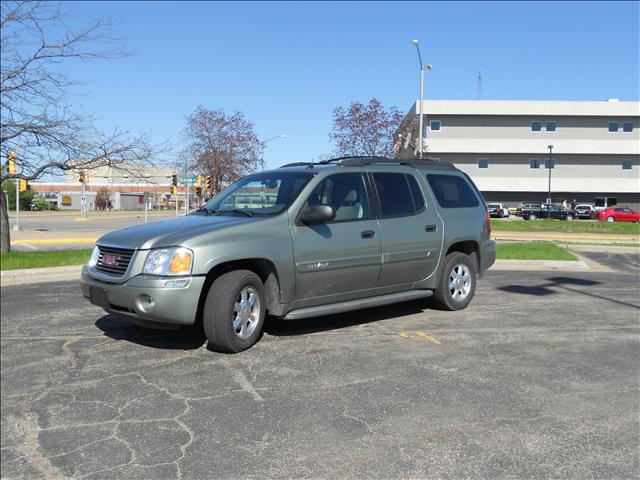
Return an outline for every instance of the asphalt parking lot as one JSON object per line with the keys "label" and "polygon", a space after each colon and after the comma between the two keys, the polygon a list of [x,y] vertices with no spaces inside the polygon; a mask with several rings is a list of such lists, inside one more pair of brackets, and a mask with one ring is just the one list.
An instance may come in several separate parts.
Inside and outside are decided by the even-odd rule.
{"label": "asphalt parking lot", "polygon": [[149,479],[258,478],[638,478],[640,433],[638,416],[640,365],[638,273],[622,270],[618,273],[491,272],[480,282],[476,297],[467,310],[453,313],[434,310],[427,302],[419,301],[319,319],[286,322],[270,321],[263,339],[253,348],[235,356],[207,351],[204,339],[195,332],[148,331],[119,321],[84,301],[75,282],[3,287],[1,334],[2,478],[142,478]]}

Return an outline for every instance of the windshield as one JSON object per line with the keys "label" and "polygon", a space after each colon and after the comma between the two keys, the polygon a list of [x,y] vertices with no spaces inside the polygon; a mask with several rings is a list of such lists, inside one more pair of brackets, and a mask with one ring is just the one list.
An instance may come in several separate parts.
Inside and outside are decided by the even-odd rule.
{"label": "windshield", "polygon": [[238,214],[251,216],[256,215],[274,215],[282,212],[290,205],[314,174],[310,172],[270,171],[247,176],[233,184],[213,198],[203,207],[199,209],[194,213],[217,214]]}
{"label": "windshield", "polygon": [[500,205],[498,204],[490,204],[486,206],[489,208],[500,208]]}

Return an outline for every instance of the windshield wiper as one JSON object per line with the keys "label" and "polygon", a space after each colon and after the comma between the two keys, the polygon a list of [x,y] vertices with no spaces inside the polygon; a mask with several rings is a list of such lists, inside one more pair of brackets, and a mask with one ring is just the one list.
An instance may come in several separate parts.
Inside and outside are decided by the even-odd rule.
{"label": "windshield wiper", "polygon": [[196,209],[194,213],[205,213],[208,215],[212,215],[210,214],[214,213],[205,206],[203,206]]}
{"label": "windshield wiper", "polygon": [[237,209],[227,210],[222,209],[216,210],[210,210],[211,214],[216,215],[231,213],[235,213],[244,215],[250,217],[254,216],[254,212],[249,210],[249,211],[242,210],[235,208]]}

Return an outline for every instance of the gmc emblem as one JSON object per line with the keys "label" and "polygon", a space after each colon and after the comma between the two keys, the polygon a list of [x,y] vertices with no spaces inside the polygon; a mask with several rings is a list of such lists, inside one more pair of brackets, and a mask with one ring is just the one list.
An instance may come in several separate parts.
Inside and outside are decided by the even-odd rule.
{"label": "gmc emblem", "polygon": [[117,265],[117,259],[116,255],[104,255],[103,260],[103,264],[108,265],[114,266]]}

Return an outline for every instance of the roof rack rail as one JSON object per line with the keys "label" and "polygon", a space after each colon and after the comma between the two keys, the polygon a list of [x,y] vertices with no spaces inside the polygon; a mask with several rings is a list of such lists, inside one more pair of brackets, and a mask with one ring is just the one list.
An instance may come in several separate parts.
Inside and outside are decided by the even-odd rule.
{"label": "roof rack rail", "polygon": [[451,170],[456,170],[456,168],[452,163],[438,160],[413,158],[405,159],[396,159],[378,156],[344,156],[320,161],[316,163],[304,162],[297,162],[284,165],[279,168],[302,166],[306,166],[311,169],[316,165],[324,165],[335,164],[347,167],[355,167],[376,164],[396,164],[410,166],[414,168],[422,168],[427,167],[432,169]]}

